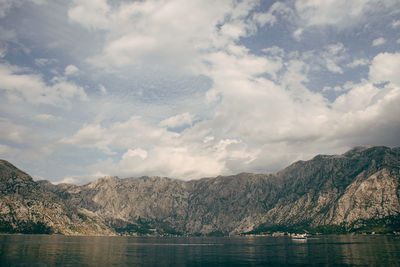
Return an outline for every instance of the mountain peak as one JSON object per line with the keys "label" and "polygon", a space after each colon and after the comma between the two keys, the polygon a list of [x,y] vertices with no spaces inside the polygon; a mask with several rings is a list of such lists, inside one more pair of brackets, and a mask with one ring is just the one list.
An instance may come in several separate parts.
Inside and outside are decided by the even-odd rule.
{"label": "mountain peak", "polygon": [[391,150],[391,148],[384,146],[356,146],[343,154],[343,156],[352,157],[352,156],[356,156],[369,151],[380,152],[386,152]]}
{"label": "mountain peak", "polygon": [[0,159],[0,180],[5,181],[9,181],[9,182],[17,180],[20,181],[26,181],[33,182],[33,179],[27,174],[19,169],[9,162],[5,160]]}

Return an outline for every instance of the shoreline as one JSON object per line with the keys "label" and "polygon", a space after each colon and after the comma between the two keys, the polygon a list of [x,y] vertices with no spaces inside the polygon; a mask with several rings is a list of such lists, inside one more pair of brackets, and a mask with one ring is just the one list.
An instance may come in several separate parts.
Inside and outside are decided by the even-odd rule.
{"label": "shoreline", "polygon": [[[0,236],[51,236],[74,237],[124,237],[147,238],[217,238],[227,238],[250,237],[275,237],[273,238],[282,237],[291,237],[297,234],[295,233],[291,233],[279,235],[269,234],[248,234],[230,235],[218,236],[200,235],[202,236],[196,235],[74,235],[52,234],[45,234],[23,233],[0,233]],[[400,232],[396,232],[394,233],[377,233],[373,234],[369,233],[350,233],[338,234],[334,233],[328,234],[310,234],[309,237],[332,236],[400,236]]]}

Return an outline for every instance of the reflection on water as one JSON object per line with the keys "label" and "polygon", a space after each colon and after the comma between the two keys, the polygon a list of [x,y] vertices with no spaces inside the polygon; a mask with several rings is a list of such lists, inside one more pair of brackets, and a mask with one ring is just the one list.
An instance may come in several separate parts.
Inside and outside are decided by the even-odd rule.
{"label": "reflection on water", "polygon": [[1,235],[0,240],[0,266],[127,266],[157,265],[162,266],[186,266],[215,265],[219,266],[260,265],[372,265],[389,266],[400,265],[399,257],[400,253],[400,238],[393,236],[325,236],[300,242],[289,237],[235,237],[225,238],[219,237],[161,238],[147,237],[143,238],[131,237],[71,237],[52,235]]}

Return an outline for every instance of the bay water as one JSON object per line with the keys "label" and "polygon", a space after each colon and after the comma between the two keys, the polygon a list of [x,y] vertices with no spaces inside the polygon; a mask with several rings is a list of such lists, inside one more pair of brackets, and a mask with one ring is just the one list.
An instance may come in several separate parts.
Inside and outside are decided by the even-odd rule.
{"label": "bay water", "polygon": [[356,235],[340,235],[320,236],[303,240],[294,240],[287,236],[277,237],[261,237],[257,236],[237,237],[79,237],[55,235],[0,235],[0,266],[302,266],[400,266],[400,237],[379,235],[372,236]]}

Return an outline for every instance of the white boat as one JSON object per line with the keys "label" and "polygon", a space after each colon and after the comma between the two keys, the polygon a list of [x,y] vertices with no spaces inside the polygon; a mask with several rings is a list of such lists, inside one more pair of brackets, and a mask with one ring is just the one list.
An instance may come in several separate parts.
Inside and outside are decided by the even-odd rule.
{"label": "white boat", "polygon": [[294,234],[296,235],[292,235],[292,239],[299,239],[303,240],[307,239],[307,234]]}

